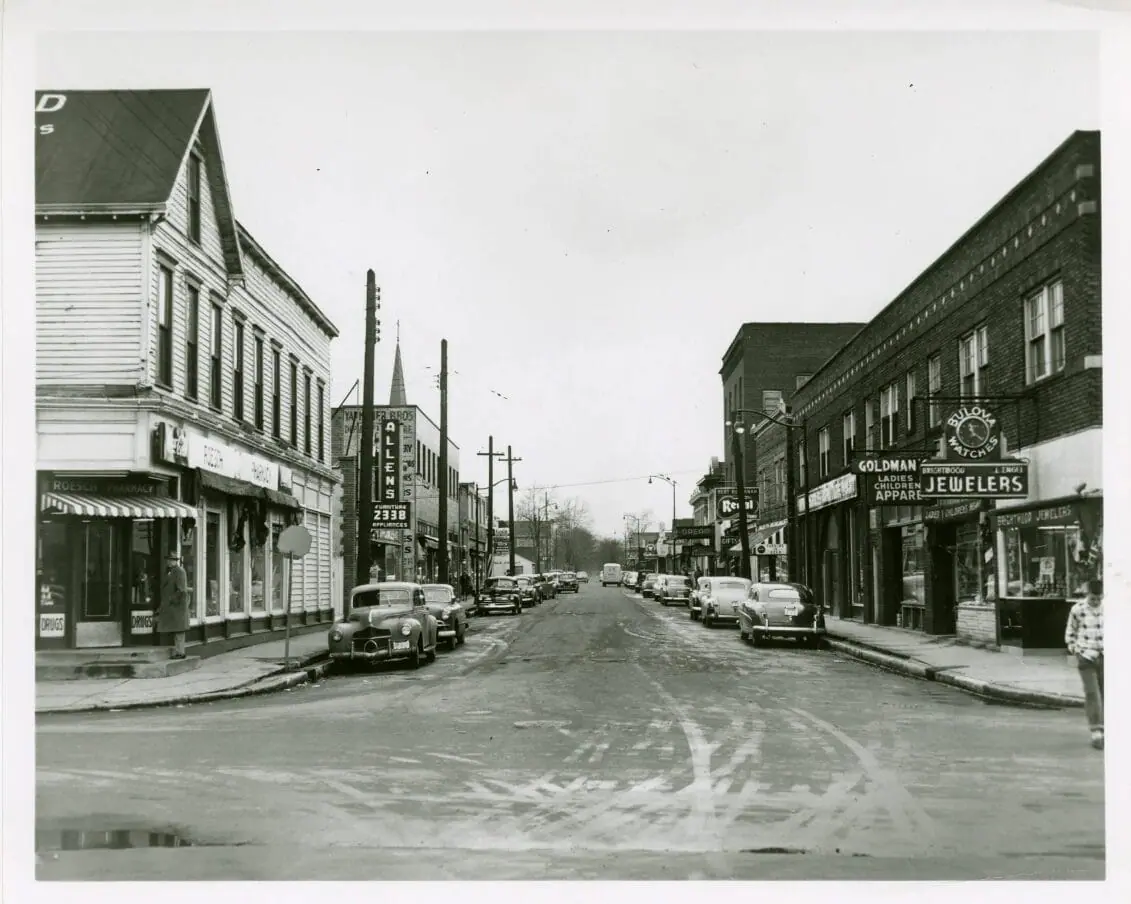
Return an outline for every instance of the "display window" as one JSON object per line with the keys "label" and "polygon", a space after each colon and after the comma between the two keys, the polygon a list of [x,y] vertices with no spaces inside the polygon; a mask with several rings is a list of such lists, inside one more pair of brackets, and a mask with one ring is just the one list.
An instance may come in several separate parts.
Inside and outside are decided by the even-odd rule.
{"label": "display window", "polygon": [[1095,575],[1089,557],[1082,543],[1079,527],[1075,525],[1035,525],[1004,530],[1005,557],[1003,562],[1005,595],[1011,597],[1025,597],[1070,598],[1084,595],[1086,581]]}
{"label": "display window", "polygon": [[957,602],[971,602],[980,600],[981,578],[981,556],[979,534],[979,527],[976,522],[957,526],[953,561],[954,565],[954,584]]}
{"label": "display window", "polygon": [[284,571],[286,564],[286,558],[277,548],[278,541],[285,527],[281,520],[273,520],[271,526],[271,540],[269,545],[270,569],[270,600],[271,612],[284,612]]}
{"label": "display window", "polygon": [[249,556],[251,584],[250,589],[251,594],[250,598],[251,610],[255,612],[262,612],[266,610],[266,596],[268,588],[266,581],[268,549],[267,545],[258,543],[258,532],[253,530]]}
{"label": "display window", "polygon": [[204,600],[206,617],[214,617],[220,615],[220,546],[221,542],[220,531],[220,513],[208,511],[205,517],[205,589]]}
{"label": "display window", "polygon": [[901,528],[902,550],[901,562],[903,597],[903,603],[907,605],[914,604],[925,605],[924,535],[925,531],[923,524],[906,525]]}

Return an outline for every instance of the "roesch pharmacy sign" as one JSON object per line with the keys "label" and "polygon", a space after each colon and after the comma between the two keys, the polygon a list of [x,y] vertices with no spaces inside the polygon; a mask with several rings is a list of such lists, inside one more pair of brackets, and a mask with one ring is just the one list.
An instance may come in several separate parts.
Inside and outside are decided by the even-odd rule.
{"label": "roesch pharmacy sign", "polygon": [[919,470],[920,493],[924,499],[1025,498],[1029,495],[1029,462],[1013,459],[1002,459],[1002,441],[1000,424],[994,412],[980,403],[958,407],[945,421],[943,435],[944,458],[921,462]]}

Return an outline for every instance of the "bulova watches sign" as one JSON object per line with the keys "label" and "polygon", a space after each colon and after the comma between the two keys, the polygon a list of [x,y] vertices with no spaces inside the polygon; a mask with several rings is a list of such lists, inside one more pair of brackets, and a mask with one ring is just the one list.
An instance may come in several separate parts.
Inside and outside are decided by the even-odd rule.
{"label": "bulova watches sign", "polygon": [[928,460],[921,463],[919,471],[920,493],[925,499],[1026,498],[1029,492],[1029,465],[1027,461],[1002,459],[1002,437],[999,422],[995,414],[983,404],[968,404],[957,408],[944,422],[943,460]]}
{"label": "bulova watches sign", "polygon": [[982,460],[995,461],[1001,459],[1001,431],[997,416],[985,406],[974,404],[959,407],[947,419],[944,426],[945,457],[959,460],[978,461]]}

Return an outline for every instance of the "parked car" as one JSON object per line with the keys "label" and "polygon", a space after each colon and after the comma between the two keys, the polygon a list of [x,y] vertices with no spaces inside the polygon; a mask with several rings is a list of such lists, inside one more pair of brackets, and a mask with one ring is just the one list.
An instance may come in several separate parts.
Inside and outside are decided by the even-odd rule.
{"label": "parked car", "polygon": [[702,601],[709,593],[711,577],[707,576],[703,576],[698,579],[689,596],[688,606],[690,611],[690,618],[693,620],[698,620],[701,614]]}
{"label": "parked car", "polygon": [[515,577],[519,590],[521,602],[524,608],[529,608],[534,606],[542,601],[542,592],[534,575],[520,575]]}
{"label": "parked car", "polygon": [[570,572],[562,572],[559,577],[559,589],[563,592],[567,591],[577,593],[579,592],[579,584],[576,573]]}
{"label": "parked car", "polygon": [[623,572],[623,586],[632,590],[635,590],[637,572],[633,571]]}
{"label": "parked car", "polygon": [[521,615],[523,610],[520,589],[516,578],[507,576],[495,576],[487,579],[477,598],[477,612],[482,615],[488,615],[497,612],[504,612],[516,615]]}
{"label": "parked car", "polygon": [[543,574],[538,574],[533,576],[535,578],[535,582],[539,589],[541,601],[548,599],[554,599],[557,595],[557,588],[551,579]]}
{"label": "parked car", "polygon": [[671,604],[686,606],[691,592],[691,584],[689,579],[683,575],[668,574],[670,575],[661,575],[654,589],[654,597],[660,601],[665,607]]}
{"label": "parked car", "polygon": [[358,663],[373,665],[380,662],[406,660],[411,668],[417,668],[424,662],[435,661],[438,638],[438,624],[436,618],[428,611],[424,589],[420,584],[404,582],[383,582],[359,585],[350,592],[350,613],[329,629],[328,640],[330,658],[335,664],[348,665]]}
{"label": "parked car", "polygon": [[643,581],[640,585],[640,592],[644,598],[652,598],[654,594],[655,586],[660,576],[658,573],[646,573]]}
{"label": "parked car", "polygon": [[714,627],[719,624],[739,624],[740,610],[750,591],[753,582],[745,578],[726,576],[708,578],[706,589],[700,593],[702,616],[702,623],[707,627]]}
{"label": "parked car", "polygon": [[454,588],[446,584],[424,584],[425,606],[437,621],[438,633],[438,642],[446,642],[449,650],[454,650],[456,646],[464,643],[467,629],[467,612],[458,597]]}
{"label": "parked car", "polygon": [[576,574],[579,583],[589,583],[589,574],[585,571],[578,571]]}
{"label": "parked car", "polygon": [[768,637],[787,637],[815,647],[826,633],[824,613],[816,602],[810,589],[803,584],[787,582],[765,582],[753,584],[739,609],[739,631],[743,640],[749,639],[756,646]]}

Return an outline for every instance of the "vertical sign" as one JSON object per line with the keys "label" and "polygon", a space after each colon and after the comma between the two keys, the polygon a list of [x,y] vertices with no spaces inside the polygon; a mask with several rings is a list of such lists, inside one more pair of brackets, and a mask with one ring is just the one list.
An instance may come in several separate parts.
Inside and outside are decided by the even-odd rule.
{"label": "vertical sign", "polygon": [[394,420],[386,420],[381,423],[380,433],[379,464],[379,476],[377,496],[377,503],[397,503],[401,501],[401,424]]}

